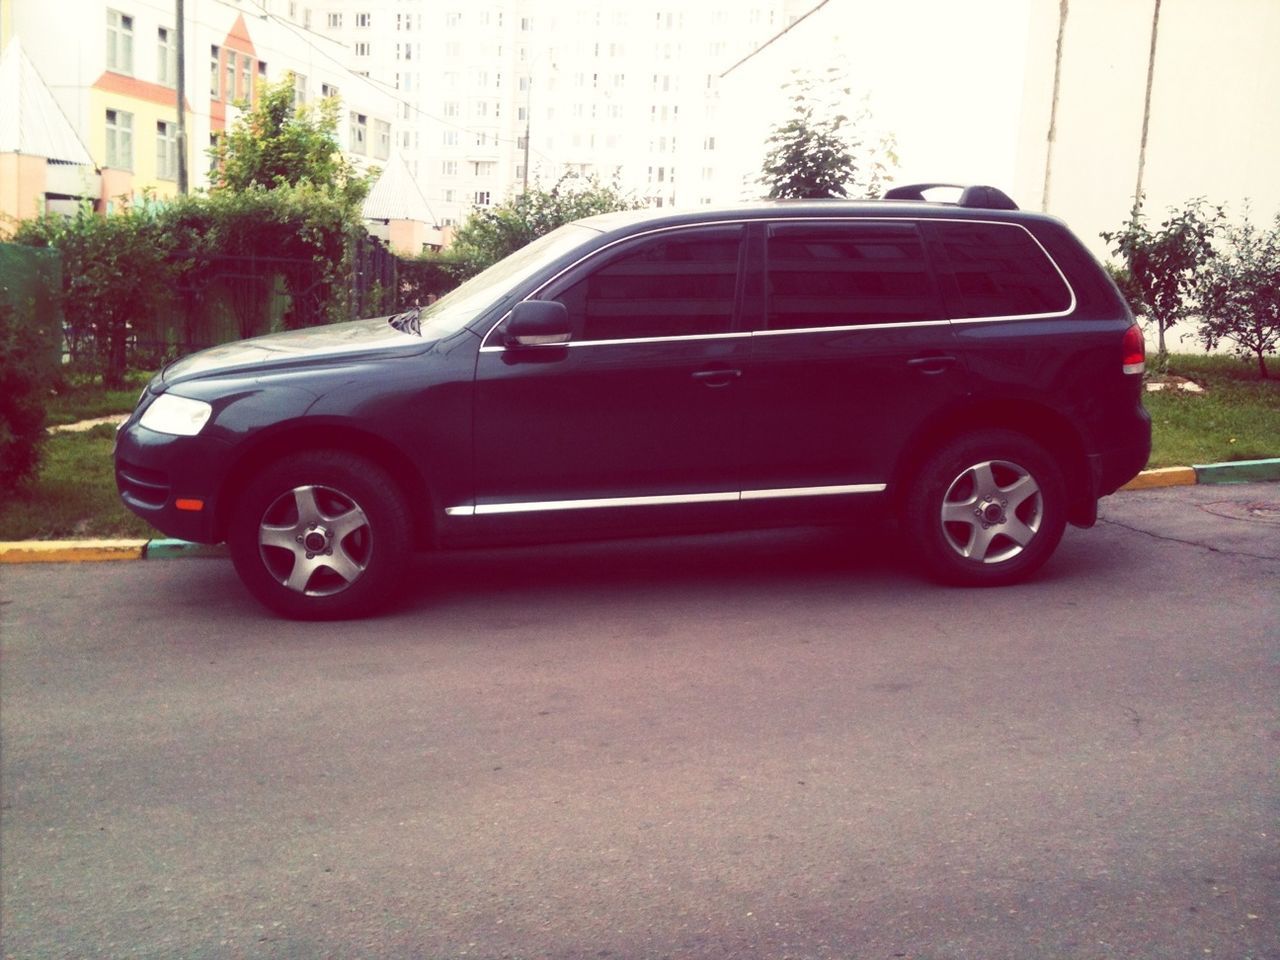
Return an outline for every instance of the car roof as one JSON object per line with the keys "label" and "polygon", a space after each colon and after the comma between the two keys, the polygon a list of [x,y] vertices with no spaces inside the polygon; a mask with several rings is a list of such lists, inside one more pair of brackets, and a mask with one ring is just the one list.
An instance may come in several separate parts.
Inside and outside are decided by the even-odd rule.
{"label": "car roof", "polygon": [[728,205],[677,209],[640,209],[600,214],[578,221],[581,225],[606,233],[629,233],[640,227],[651,229],[660,227],[747,220],[803,219],[841,217],[889,219],[934,219],[1015,222],[1059,222],[1051,216],[1027,211],[968,206],[951,203],[899,200],[765,200]]}

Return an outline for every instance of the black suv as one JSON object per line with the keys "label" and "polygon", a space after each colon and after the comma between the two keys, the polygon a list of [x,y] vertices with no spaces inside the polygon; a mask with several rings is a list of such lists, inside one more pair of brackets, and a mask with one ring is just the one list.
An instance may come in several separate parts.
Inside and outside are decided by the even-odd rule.
{"label": "black suv", "polygon": [[928,572],[948,582],[1000,585],[1029,576],[1051,555],[1067,523],[1092,525],[1098,500],[1136,475],[1150,452],[1150,422],[1141,404],[1143,336],[1109,277],[1060,221],[1022,211],[991,187],[970,187],[952,204],[923,202],[923,186],[893,189],[884,201],[763,203],[728,209],[610,214],[573,223],[546,235],[419,312],[285,333],[216,347],[175,362],[154,379],[117,437],[115,475],[124,504],[169,535],[199,542],[227,542],[242,581],[266,605],[292,617],[338,617],[365,613],[394,594],[413,548],[844,521],[861,508],[896,513]]}

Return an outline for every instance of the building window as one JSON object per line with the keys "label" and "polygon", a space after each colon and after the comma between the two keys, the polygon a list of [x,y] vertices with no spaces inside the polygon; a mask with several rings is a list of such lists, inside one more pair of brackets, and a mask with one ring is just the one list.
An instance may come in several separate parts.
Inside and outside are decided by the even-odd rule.
{"label": "building window", "polygon": [[133,75],[133,17],[108,8],[107,13],[107,66],[108,70],[129,75]]}
{"label": "building window", "polygon": [[338,29],[342,28],[343,22],[343,16],[341,12],[329,12],[327,15],[327,26],[331,29]]}
{"label": "building window", "polygon": [[236,55],[234,51],[228,50],[225,56],[225,62],[223,99],[230,102],[235,100],[235,65]]}
{"label": "building window", "polygon": [[455,28],[460,26],[462,15],[458,12],[448,12],[445,16],[445,26],[448,28]]}
{"label": "building window", "polygon": [[178,147],[177,124],[165,121],[158,121],[156,125],[156,175],[159,180],[178,180]]}
{"label": "building window", "polygon": [[293,73],[294,85],[294,93],[295,105],[305,103],[307,99],[307,78],[304,74]]}
{"label": "building window", "polygon": [[390,156],[391,144],[391,123],[381,120],[374,120],[375,131],[374,158],[383,160],[387,160]]}
{"label": "building window", "polygon": [[459,143],[459,135],[457,130],[445,130],[442,135],[442,141],[444,146],[457,146]]}
{"label": "building window", "polygon": [[133,170],[132,114],[115,110],[106,110],[106,166],[110,168],[129,171]]}
{"label": "building window", "polygon": [[371,14],[366,12],[365,13],[356,13],[356,26],[359,28],[369,28],[371,25]]}
{"label": "building window", "polygon": [[354,46],[356,57],[366,57],[370,56],[371,45],[367,42],[357,42]]}
{"label": "building window", "polygon": [[367,116],[354,112],[350,112],[350,152],[365,156],[368,152],[367,139]]}
{"label": "building window", "polygon": [[166,27],[159,27],[157,34],[158,45],[157,52],[157,79],[160,84],[169,87],[177,87],[177,59],[176,32]]}
{"label": "building window", "polygon": [[475,206],[486,207],[491,204],[491,198],[490,191],[477,191],[474,195]]}
{"label": "building window", "polygon": [[445,117],[458,117],[460,112],[460,104],[456,101],[446,101],[443,106],[443,112]]}
{"label": "building window", "polygon": [[252,99],[252,59],[246,55],[241,55],[239,59],[240,67],[240,75],[239,94],[241,99],[248,101]]}
{"label": "building window", "polygon": [[220,48],[216,45],[212,45],[210,59],[210,95],[215,98],[219,97],[220,89],[219,85],[220,73]]}
{"label": "building window", "polygon": [[321,89],[322,97],[326,99],[340,96],[339,95],[339,88],[333,84],[327,83],[322,83]]}
{"label": "building window", "polygon": [[443,176],[456,176],[458,171],[458,162],[455,160],[446,160],[442,162],[441,171]]}

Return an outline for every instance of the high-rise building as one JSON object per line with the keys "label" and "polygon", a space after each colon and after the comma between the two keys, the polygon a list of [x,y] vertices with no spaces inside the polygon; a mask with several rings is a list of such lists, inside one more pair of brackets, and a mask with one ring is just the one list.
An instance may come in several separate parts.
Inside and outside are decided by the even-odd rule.
{"label": "high-rise building", "polygon": [[658,0],[324,0],[310,5],[294,4],[293,15],[344,46],[350,70],[392,87],[399,102],[395,144],[443,227],[462,222],[473,208],[493,205],[534,183],[547,189],[566,175],[594,176],[657,206],[709,203],[718,155],[717,79],[720,74],[814,4],[812,0],[708,0],[695,4]]}

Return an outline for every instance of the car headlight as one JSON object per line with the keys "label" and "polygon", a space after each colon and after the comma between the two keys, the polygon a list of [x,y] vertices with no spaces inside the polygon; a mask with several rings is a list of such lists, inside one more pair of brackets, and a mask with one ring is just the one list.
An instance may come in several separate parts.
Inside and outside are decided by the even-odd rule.
{"label": "car headlight", "polygon": [[205,402],[166,393],[159,396],[144,412],[139,422],[142,427],[156,432],[181,436],[196,436],[212,415],[212,406]]}

